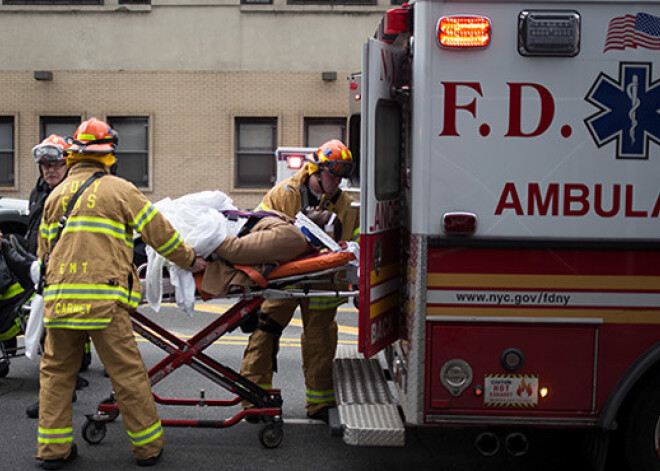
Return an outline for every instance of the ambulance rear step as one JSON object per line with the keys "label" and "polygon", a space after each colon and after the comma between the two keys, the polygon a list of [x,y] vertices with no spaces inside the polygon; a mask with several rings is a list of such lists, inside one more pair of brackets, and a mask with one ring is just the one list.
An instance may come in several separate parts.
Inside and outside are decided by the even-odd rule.
{"label": "ambulance rear step", "polygon": [[371,446],[405,446],[405,429],[395,401],[391,393],[381,366],[377,359],[365,359],[355,346],[343,345],[338,346],[333,366],[333,374],[339,423],[344,440],[348,445]]}

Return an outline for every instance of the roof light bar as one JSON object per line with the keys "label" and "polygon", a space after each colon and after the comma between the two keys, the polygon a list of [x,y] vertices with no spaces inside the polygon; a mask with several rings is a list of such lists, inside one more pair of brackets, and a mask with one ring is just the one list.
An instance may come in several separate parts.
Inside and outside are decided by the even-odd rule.
{"label": "roof light bar", "polygon": [[439,18],[437,26],[437,37],[440,45],[449,48],[469,48],[484,47],[489,44],[491,37],[491,22],[489,18],[483,16],[463,15],[447,16]]}

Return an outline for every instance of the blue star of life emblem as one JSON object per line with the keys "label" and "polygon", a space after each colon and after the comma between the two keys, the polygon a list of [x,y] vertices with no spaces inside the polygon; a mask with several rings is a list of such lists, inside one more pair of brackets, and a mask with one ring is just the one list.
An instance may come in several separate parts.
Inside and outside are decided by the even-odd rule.
{"label": "blue star of life emblem", "polygon": [[598,108],[598,112],[584,120],[592,137],[599,148],[612,141],[616,141],[616,159],[649,159],[649,140],[660,145],[660,81],[651,82],[652,68],[651,63],[620,63],[618,81],[601,72],[584,99]]}

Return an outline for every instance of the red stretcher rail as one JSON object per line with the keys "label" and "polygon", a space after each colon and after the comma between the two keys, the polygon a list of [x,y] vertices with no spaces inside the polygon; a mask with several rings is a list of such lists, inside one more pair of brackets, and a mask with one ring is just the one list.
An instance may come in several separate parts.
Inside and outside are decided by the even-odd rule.
{"label": "red stretcher rail", "polygon": [[[208,356],[203,351],[225,334],[234,330],[260,307],[265,298],[252,296],[242,299],[189,339],[184,341],[142,314],[136,312],[130,313],[134,331],[167,353],[167,356],[151,368],[148,372],[152,387],[180,367],[186,365],[234,395],[232,399],[176,398],[165,398],[153,393],[154,399],[158,404],[181,406],[234,406],[244,400],[253,404],[252,408],[240,411],[227,419],[209,420],[167,419],[160,420],[163,426],[218,428],[228,427],[236,424],[245,418],[263,422],[264,426],[259,433],[259,439],[263,446],[270,448],[278,447],[283,438],[282,421],[282,397],[279,389],[265,389],[248,380],[232,369]],[[83,429],[83,437],[89,444],[97,444],[105,437],[107,424],[118,417],[119,409],[113,394],[99,404],[96,413],[87,415],[88,420]]]}

